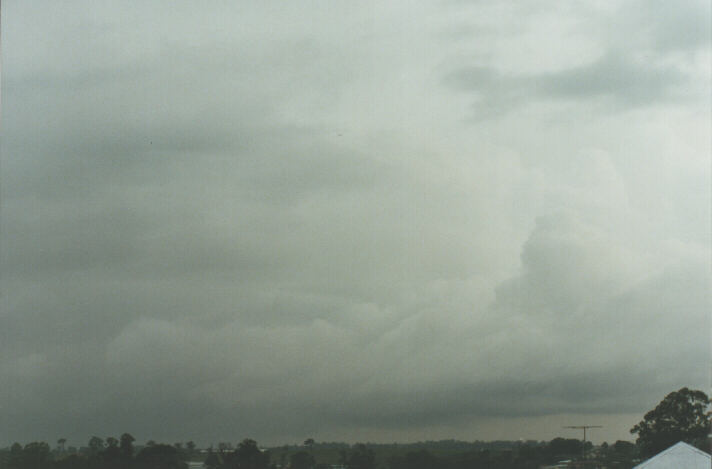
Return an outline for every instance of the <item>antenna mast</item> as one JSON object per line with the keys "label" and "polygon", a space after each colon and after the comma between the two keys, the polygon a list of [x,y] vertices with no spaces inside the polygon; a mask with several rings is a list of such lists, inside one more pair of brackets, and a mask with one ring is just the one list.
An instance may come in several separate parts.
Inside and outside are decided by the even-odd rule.
{"label": "antenna mast", "polygon": [[586,461],[585,460],[585,455],[586,449],[585,445],[586,441],[586,430],[592,428],[602,428],[602,426],[592,425],[582,425],[580,426],[565,426],[562,428],[579,429],[583,429],[583,435],[582,456],[582,460]]}

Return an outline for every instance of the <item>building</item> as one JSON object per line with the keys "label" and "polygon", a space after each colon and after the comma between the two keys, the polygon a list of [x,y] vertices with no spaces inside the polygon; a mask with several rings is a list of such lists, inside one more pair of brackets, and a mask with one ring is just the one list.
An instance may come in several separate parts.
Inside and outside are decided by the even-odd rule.
{"label": "building", "polygon": [[641,463],[632,469],[710,469],[712,466],[712,458],[709,454],[694,447],[684,442],[679,442],[653,457]]}

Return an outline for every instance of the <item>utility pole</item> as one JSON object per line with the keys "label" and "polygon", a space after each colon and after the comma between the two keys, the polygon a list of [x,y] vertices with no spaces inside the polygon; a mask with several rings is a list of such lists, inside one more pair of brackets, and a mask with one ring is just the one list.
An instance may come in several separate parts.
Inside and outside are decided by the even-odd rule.
{"label": "utility pole", "polygon": [[582,456],[582,460],[585,461],[585,453],[586,449],[585,445],[586,441],[586,430],[592,428],[602,428],[602,426],[590,425],[583,425],[579,426],[565,426],[562,428],[579,429],[583,429],[583,435]]}

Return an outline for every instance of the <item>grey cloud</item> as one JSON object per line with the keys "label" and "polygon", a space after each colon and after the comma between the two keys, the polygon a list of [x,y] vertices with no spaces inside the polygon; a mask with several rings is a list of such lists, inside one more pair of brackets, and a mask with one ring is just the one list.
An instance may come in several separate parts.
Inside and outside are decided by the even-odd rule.
{"label": "grey cloud", "polygon": [[532,234],[523,247],[522,254],[523,275],[499,286],[497,291],[498,302],[502,307],[535,313],[539,311],[550,311],[556,314],[566,314],[577,315],[583,312],[577,309],[582,306],[587,307],[598,298],[610,296],[627,281],[620,276],[628,270],[629,255],[625,255],[621,248],[613,245],[604,233],[566,214],[554,216],[539,218]]}
{"label": "grey cloud", "polygon": [[[465,62],[474,62],[478,65],[454,67],[443,79],[450,88],[474,94],[473,108],[476,119],[497,117],[532,105],[567,104],[563,112],[569,112],[572,106],[587,106],[588,111],[608,113],[617,110],[630,110],[662,104],[684,106],[686,102],[702,99],[699,92],[691,92],[690,85],[705,79],[696,72],[695,64],[709,48],[709,5],[705,1],[689,0],[674,5],[664,2],[628,2],[615,6],[589,6],[579,5],[575,8],[559,8],[553,4],[518,11],[519,30],[489,30],[486,21],[479,20],[469,36],[486,37],[496,45],[498,40],[513,42],[524,50],[541,50],[541,54],[562,55],[564,60],[572,47],[579,47],[576,59],[568,58],[574,65],[551,68],[549,56],[541,67],[531,66],[527,71],[520,71],[496,60],[485,46],[478,46]],[[551,32],[560,41],[572,41],[573,46],[546,50],[546,43],[530,44],[536,23],[550,18],[560,14],[562,24],[570,25],[567,30]],[[587,34],[599,35],[597,51],[584,39]],[[456,40],[461,43],[475,42],[474,37],[463,36]]]}
{"label": "grey cloud", "polygon": [[682,72],[671,66],[658,66],[638,63],[635,59],[611,51],[588,65],[557,72],[527,75],[504,74],[485,67],[468,68],[452,73],[445,82],[458,89],[475,93],[477,97],[473,109],[479,118],[495,117],[526,105],[554,100],[571,101],[594,101],[601,99],[605,105],[620,109],[629,109],[667,101],[687,98],[679,95],[679,87],[687,78]]}
{"label": "grey cloud", "polygon": [[670,98],[672,92],[684,79],[683,73],[671,67],[661,67],[648,64],[636,63],[635,59],[623,57],[614,52],[607,54],[590,65],[534,79],[539,83],[537,87],[541,92],[554,97],[565,97],[580,98],[602,96],[610,97],[622,103],[624,107],[650,104],[650,103]]}
{"label": "grey cloud", "polygon": [[[413,435],[414,429],[453,431],[452,437],[471,439],[463,425],[494,419],[504,422],[563,413],[636,413],[678,385],[704,385],[709,303],[706,236],[699,199],[707,200],[706,169],[695,159],[706,118],[686,114],[669,127],[668,103],[689,110],[692,78],[666,62],[639,60],[626,48],[556,71],[514,72],[488,65],[461,68],[447,79],[456,90],[478,94],[479,105],[508,119],[464,126],[460,98],[438,84],[438,73],[462,53],[452,38],[430,40],[454,21],[439,5],[420,4],[407,23],[391,4],[378,11],[328,2],[306,17],[301,7],[237,6],[214,12],[178,2],[167,17],[153,4],[137,9],[56,10],[17,2],[3,15],[3,120],[0,231],[0,381],[0,416],[5,424],[0,441],[70,438],[73,444],[89,437],[130,431],[141,439],[219,441],[249,436],[268,443],[339,433],[344,438]],[[548,113],[530,109],[536,119],[513,112],[531,101],[608,104],[589,114],[590,127],[547,120]],[[636,110],[644,105],[648,118],[617,125],[612,108]],[[518,24],[503,20],[472,35],[517,31]],[[701,197],[675,196],[692,183]],[[570,108],[581,119],[584,106]]]}
{"label": "grey cloud", "polygon": [[[161,399],[164,403],[147,414],[154,417],[168,413],[172,405],[200,402],[204,412],[249,425],[258,432],[297,431],[310,419],[318,418],[322,425],[380,426],[398,428],[495,416],[537,415],[575,411],[582,412],[640,411],[641,395],[652,396],[661,361],[691,363],[678,372],[687,377],[704,356],[705,340],[697,327],[709,300],[697,267],[688,268],[643,281],[622,292],[590,285],[601,298],[593,301],[589,292],[563,285],[572,297],[564,300],[543,288],[500,289],[491,314],[469,318],[462,324],[442,324],[442,312],[433,312],[430,320],[401,319],[381,331],[380,339],[359,344],[357,329],[336,327],[332,316],[308,325],[284,327],[255,327],[234,323],[227,328],[211,329],[140,318],[109,342],[106,365],[116,381],[110,381],[119,402],[133,393],[131,383],[142,382],[139,407]],[[528,244],[548,236],[548,255],[525,255],[521,284],[539,281],[532,271],[546,272],[559,262],[557,253],[570,251],[568,239],[577,239],[581,250],[591,250],[584,241],[591,229],[561,218],[552,218],[535,229]],[[618,273],[594,262],[606,247],[603,243],[586,255],[591,261],[565,264],[552,269],[560,281],[577,272],[583,286],[593,277]],[[628,348],[592,351],[573,343],[590,340],[594,348],[600,333],[612,338],[624,330],[625,338],[643,348],[632,356]],[[681,285],[688,285],[695,278],[684,321],[657,313],[683,305],[676,293]],[[660,332],[688,335],[690,347],[658,351]],[[659,291],[662,284],[664,289],[654,308],[647,301],[651,291]],[[262,422],[259,417],[269,409],[280,409],[271,422]],[[450,336],[449,347],[432,339],[442,333]],[[441,328],[459,327],[464,333],[454,337]],[[623,325],[615,313],[623,308],[628,314]],[[449,364],[430,378],[437,363]],[[648,324],[638,333],[633,332],[641,320]],[[335,362],[321,354],[325,351],[339,359]],[[567,350],[568,358],[562,361],[560,351]],[[670,386],[681,376],[670,375]],[[473,355],[461,355],[465,350],[478,351]],[[505,297],[521,297],[516,301],[505,301]],[[543,303],[535,298],[536,294],[547,299]],[[582,328],[585,334],[572,335]],[[140,358],[150,356],[148,363]],[[399,340],[386,340],[389,335]]]}
{"label": "grey cloud", "polygon": [[653,45],[657,48],[664,51],[695,51],[710,45],[710,16],[711,12],[709,2],[698,0],[689,0],[672,4],[663,1],[643,2],[639,4],[625,5],[623,15],[635,18],[642,14],[642,26],[653,30]]}
{"label": "grey cloud", "polygon": [[[456,324],[442,310],[414,314],[405,309],[404,316],[378,328],[376,336],[363,342],[359,328],[339,324],[332,311],[316,322],[292,326],[267,325],[255,326],[241,320],[217,328],[165,319],[136,318],[106,343],[106,356],[97,348],[93,362],[81,358],[82,368],[68,368],[73,355],[65,352],[52,356],[31,354],[17,358],[11,367],[26,376],[13,375],[14,385],[21,389],[26,380],[54,387],[56,397],[76,411],[73,415],[61,414],[85,429],[99,424],[102,418],[139,426],[142,432],[164,435],[166,426],[189,425],[192,430],[215,439],[233,423],[249,428],[258,435],[318,428],[307,422],[318,420],[322,428],[341,425],[398,428],[457,422],[467,419],[577,412],[640,411],[640,397],[653,395],[661,361],[690,363],[669,376],[670,384],[695,375],[706,346],[699,327],[709,302],[704,279],[694,265],[637,283],[623,293],[594,278],[617,276],[621,271],[612,267],[615,255],[600,265],[601,258],[614,253],[603,240],[592,245],[586,240],[599,235],[591,227],[561,216],[541,221],[524,247],[522,276],[505,283],[487,314],[462,316]],[[621,333],[639,349],[632,356],[628,347],[593,352],[574,343],[590,340],[595,344],[601,333],[612,339]],[[661,330],[676,337],[687,333],[687,346],[670,353],[659,348]],[[12,407],[24,407],[42,394],[11,397]],[[537,284],[549,274],[568,297]],[[137,418],[115,417],[127,404],[141,415]],[[669,307],[685,308],[683,316],[672,318],[662,313]],[[87,380],[94,380],[92,397],[86,401]],[[59,377],[66,373],[80,377],[68,382]],[[681,303],[679,295],[684,284],[687,300]],[[654,307],[649,302],[652,290],[657,293]],[[27,418],[27,414],[12,415],[11,419]],[[624,319],[615,315],[621,310],[627,311]],[[48,412],[46,405],[32,412]],[[561,350],[568,350],[566,360],[560,356]],[[635,332],[643,320],[647,327]],[[176,408],[189,409],[176,415]]]}

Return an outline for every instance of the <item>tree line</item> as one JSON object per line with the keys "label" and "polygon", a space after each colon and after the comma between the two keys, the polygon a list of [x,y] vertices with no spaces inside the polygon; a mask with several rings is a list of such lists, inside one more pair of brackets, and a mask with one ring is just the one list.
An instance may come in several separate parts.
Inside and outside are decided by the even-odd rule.
{"label": "tree line", "polygon": [[[710,400],[704,392],[684,388],[669,394],[630,431],[637,436],[636,444],[620,440],[610,445],[605,443],[595,448],[576,439],[556,438],[548,442],[458,442],[454,441],[428,442],[416,445],[397,445],[317,443],[310,437],[301,446],[266,449],[260,448],[255,440],[245,438],[236,447],[222,442],[216,447],[200,453],[193,442],[169,444],[161,444],[150,441],[141,447],[134,446],[135,438],[128,433],[104,439],[93,436],[83,448],[66,448],[66,439],[59,439],[54,450],[46,442],[33,442],[23,445],[17,443],[0,452],[0,469],[188,469],[187,461],[200,461],[206,469],[329,469],[336,467],[348,469],[533,469],[567,460],[579,459],[583,453],[609,468],[627,469],[680,441],[685,441],[709,452]],[[338,453],[337,459],[324,457],[325,452]]]}
{"label": "tree line", "polygon": [[190,441],[185,449],[177,445],[158,444],[151,441],[137,451],[134,445],[135,439],[130,433],[123,433],[120,438],[109,437],[105,439],[95,436],[88,441],[87,446],[79,449],[65,447],[66,439],[58,440],[56,449],[52,450],[47,442],[32,442],[23,446],[16,442],[0,457],[0,467],[10,469],[187,469],[188,465],[185,461],[190,459],[191,451],[195,451],[195,445]]}
{"label": "tree line", "polygon": [[[0,467],[8,469],[187,469],[189,460],[201,461],[205,469],[329,469],[335,466],[350,469],[469,469],[490,468],[532,469],[581,453],[582,442],[575,439],[556,438],[547,443],[537,442],[509,442],[510,448],[504,446],[498,449],[473,449],[463,452],[438,453],[436,449],[416,448],[393,453],[391,445],[376,445],[358,444],[339,449],[338,461],[323,462],[319,460],[319,445],[314,443],[304,445],[289,453],[278,454],[279,449],[266,450],[259,447],[256,441],[246,438],[234,448],[227,448],[225,444],[216,449],[210,448],[206,454],[188,450],[186,446],[151,443],[135,451],[133,437],[126,433],[120,439],[92,437],[86,446],[74,452],[62,448],[60,444],[53,451],[46,442],[33,442],[22,446],[17,443],[4,453]],[[623,457],[629,449],[625,446],[626,442],[618,442],[611,448],[611,456]]]}

